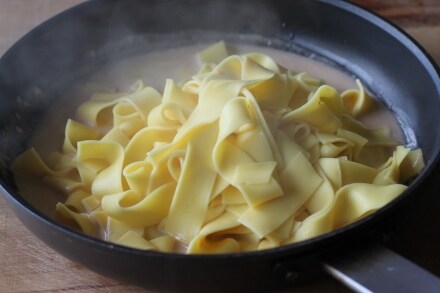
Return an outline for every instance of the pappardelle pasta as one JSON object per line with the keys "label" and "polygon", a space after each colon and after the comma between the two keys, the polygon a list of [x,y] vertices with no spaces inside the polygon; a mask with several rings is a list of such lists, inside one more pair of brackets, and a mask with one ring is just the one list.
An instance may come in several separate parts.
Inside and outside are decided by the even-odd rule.
{"label": "pappardelle pasta", "polygon": [[358,88],[339,93],[336,89],[305,73],[294,73],[278,64],[269,56],[259,53],[229,55],[222,41],[198,54],[203,64],[195,75],[184,81],[167,80],[162,94],[139,81],[132,92],[96,93],[77,110],[81,122],[69,119],[65,128],[65,138],[61,151],[53,153],[45,162],[32,147],[17,158],[11,168],[14,174],[38,177],[41,181],[65,194],[66,200],[56,205],[56,218],[62,223],[91,236],[134,248],[164,252],[203,253],[230,253],[266,249],[305,240],[349,224],[383,207],[406,189],[405,183],[419,173],[424,166],[421,149],[411,150],[392,138],[387,128],[369,129],[357,119],[366,113],[379,110],[379,103],[368,94],[361,82],[357,80]]}

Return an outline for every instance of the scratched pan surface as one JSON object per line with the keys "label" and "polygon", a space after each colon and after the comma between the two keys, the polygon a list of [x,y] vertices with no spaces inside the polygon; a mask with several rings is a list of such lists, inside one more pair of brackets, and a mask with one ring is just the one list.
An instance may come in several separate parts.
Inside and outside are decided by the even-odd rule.
{"label": "scratched pan surface", "polygon": [[[340,1],[145,1],[99,0],[85,3],[56,16],[33,30],[10,49],[0,61],[0,181],[5,199],[23,223],[42,240],[61,254],[102,274],[153,289],[199,291],[219,291],[276,289],[314,278],[319,272],[321,256],[363,239],[377,239],[388,223],[394,221],[419,194],[435,167],[440,149],[440,117],[440,80],[437,68],[421,49],[399,30],[376,16],[351,4]],[[366,85],[392,109],[407,126],[408,144],[418,143],[424,154],[427,165],[423,172],[398,199],[377,212],[352,225],[304,242],[264,251],[225,255],[179,255],[136,250],[93,239],[59,225],[29,204],[20,196],[8,167],[16,156],[27,147],[35,125],[44,117],[46,109],[64,96],[63,92],[70,86],[111,62],[151,51],[201,42],[208,43],[218,40],[250,42],[257,45],[274,46],[324,60],[363,79]]]}

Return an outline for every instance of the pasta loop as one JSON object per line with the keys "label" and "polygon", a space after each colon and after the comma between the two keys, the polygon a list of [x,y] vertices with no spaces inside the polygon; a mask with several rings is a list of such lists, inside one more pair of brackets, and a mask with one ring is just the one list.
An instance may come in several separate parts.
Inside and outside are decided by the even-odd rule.
{"label": "pasta loop", "polygon": [[15,175],[35,177],[65,195],[65,202],[56,204],[56,218],[69,227],[114,243],[139,249],[163,252],[183,252],[193,254],[218,253],[232,253],[273,248],[311,238],[352,223],[381,208],[407,189],[405,184],[420,173],[424,166],[423,154],[420,149],[411,150],[393,139],[388,128],[370,129],[359,120],[364,114],[380,110],[379,105],[367,92],[358,79],[358,87],[339,94],[336,89],[305,73],[295,73],[279,65],[269,56],[259,53],[228,56],[225,43],[221,42],[197,54],[203,65],[193,76],[179,82],[167,78],[162,94],[138,80],[128,92],[97,93],[78,108],[79,121],[67,120],[62,150],[42,159],[35,149],[29,149],[17,157],[11,168]]}

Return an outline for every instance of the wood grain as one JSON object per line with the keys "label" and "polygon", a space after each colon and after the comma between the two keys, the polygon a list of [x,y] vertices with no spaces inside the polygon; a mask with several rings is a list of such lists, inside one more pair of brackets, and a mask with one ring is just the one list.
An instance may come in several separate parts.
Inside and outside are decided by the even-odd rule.
{"label": "wood grain", "polygon": [[0,276],[1,292],[70,292],[116,292],[121,291],[144,292],[139,288],[127,286],[115,281],[101,276],[68,260],[56,253],[35,237],[26,229],[5,205],[3,198],[0,201],[0,234],[2,245],[0,264],[1,272]]}
{"label": "wood grain", "polygon": [[[130,286],[99,275],[60,256],[31,234],[18,220],[0,196],[0,293],[49,292],[150,292],[134,286]],[[391,240],[390,245],[395,250],[440,275],[440,255],[437,251],[440,244],[440,234],[438,230],[440,218],[437,211],[440,204],[440,187],[430,188],[425,198],[432,196],[431,199],[415,205],[412,212],[397,230],[395,237]],[[391,0],[387,1],[373,0],[356,0],[355,2],[375,11],[403,27],[425,47],[440,64],[440,2],[436,0]],[[0,55],[25,33],[54,14],[85,0],[0,0]],[[328,277],[295,289],[295,292],[348,292],[350,291],[332,279]],[[422,229],[417,230],[421,222],[426,226]],[[292,289],[284,292],[293,292]]]}
{"label": "wood grain", "polygon": [[354,0],[353,2],[358,4],[379,14],[384,17],[392,20],[402,26],[408,27],[424,25],[429,26],[440,25],[440,2],[437,0],[389,0],[385,1],[381,0]]}

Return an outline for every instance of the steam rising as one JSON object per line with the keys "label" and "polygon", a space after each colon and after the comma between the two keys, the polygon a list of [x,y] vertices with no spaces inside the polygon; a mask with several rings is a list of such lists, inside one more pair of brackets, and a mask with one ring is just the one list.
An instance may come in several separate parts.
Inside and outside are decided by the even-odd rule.
{"label": "steam rising", "polygon": [[[134,0],[128,1],[116,0],[86,3],[67,13],[58,16],[38,28],[25,37],[20,44],[4,55],[0,63],[0,93],[3,99],[0,111],[0,161],[2,176],[11,178],[6,171],[12,160],[28,146],[29,138],[42,117],[46,116],[46,109],[55,105],[55,109],[64,109],[53,120],[54,125],[59,124],[59,117],[73,116],[73,109],[80,103],[79,94],[70,94],[76,86],[84,84],[88,77],[105,67],[123,59],[144,54],[150,52],[188,45],[212,43],[221,39],[226,41],[276,47],[288,51],[292,51],[319,59],[314,55],[291,43],[300,37],[286,20],[292,20],[300,28],[302,24],[310,31],[319,32],[323,25],[317,3],[306,0],[299,0],[294,3],[279,1],[228,0],[224,1],[198,1],[194,0],[150,1]],[[300,10],[283,9],[286,7],[302,7]],[[51,138],[57,140],[57,132],[53,132]],[[89,91],[100,90],[99,85]],[[58,132],[62,136],[62,123]],[[415,145],[414,140],[409,140]]]}

